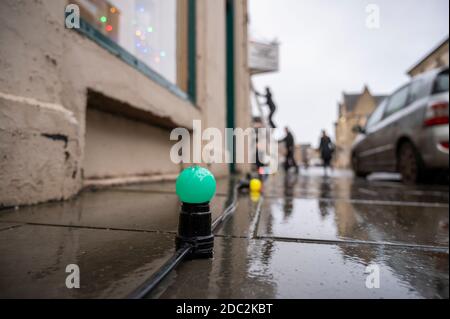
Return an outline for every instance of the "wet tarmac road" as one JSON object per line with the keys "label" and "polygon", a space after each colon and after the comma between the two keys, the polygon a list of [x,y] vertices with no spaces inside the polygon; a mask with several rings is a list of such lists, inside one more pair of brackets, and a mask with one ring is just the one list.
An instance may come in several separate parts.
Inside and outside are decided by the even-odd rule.
{"label": "wet tarmac road", "polygon": [[[404,186],[393,177],[382,176],[369,181],[355,180],[346,172],[337,172],[331,177],[323,177],[320,171],[311,170],[308,174],[286,178],[281,175],[272,178],[265,184],[264,197],[254,203],[248,195],[240,196],[237,211],[216,233],[214,260],[185,261],[167,277],[150,297],[171,298],[449,298],[448,247],[448,185]],[[0,211],[0,297],[77,298],[124,297],[160,266],[172,254],[177,226],[179,205],[175,196],[173,183],[160,183],[117,188],[85,193],[71,201]],[[82,288],[69,290],[65,286],[65,267],[72,263],[80,265]],[[222,180],[212,206],[215,218],[223,210],[229,185],[228,180]],[[368,265],[377,265],[380,270],[380,289],[370,289],[366,287]]]}

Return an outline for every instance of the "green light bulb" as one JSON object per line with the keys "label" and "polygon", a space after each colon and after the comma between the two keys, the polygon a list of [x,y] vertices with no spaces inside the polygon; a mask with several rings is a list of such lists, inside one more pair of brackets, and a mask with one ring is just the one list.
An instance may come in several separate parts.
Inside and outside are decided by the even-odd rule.
{"label": "green light bulb", "polygon": [[181,202],[191,204],[200,204],[210,202],[216,191],[216,180],[210,171],[204,168],[197,166],[186,168],[178,177],[176,183],[176,192]]}

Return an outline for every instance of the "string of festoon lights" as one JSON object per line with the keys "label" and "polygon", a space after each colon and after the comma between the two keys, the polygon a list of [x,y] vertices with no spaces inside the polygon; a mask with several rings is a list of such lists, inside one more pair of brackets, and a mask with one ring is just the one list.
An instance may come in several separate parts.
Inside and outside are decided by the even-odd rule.
{"label": "string of festoon lights", "polygon": [[[159,49],[154,48],[154,44],[151,40],[151,37],[156,31],[153,25],[139,25],[138,20],[142,21],[146,19],[134,19],[130,22],[133,27],[133,31],[134,43],[136,50],[141,54],[147,58],[151,59],[153,63],[159,64],[162,59],[166,58],[167,54],[165,50]],[[107,15],[103,14],[98,17],[98,18],[105,32],[108,34],[114,31],[114,27],[110,20],[111,20]],[[136,15],[143,14],[145,15],[149,12],[141,5],[136,8]],[[110,15],[115,15],[119,14],[119,10],[115,7],[111,7],[109,10]]]}

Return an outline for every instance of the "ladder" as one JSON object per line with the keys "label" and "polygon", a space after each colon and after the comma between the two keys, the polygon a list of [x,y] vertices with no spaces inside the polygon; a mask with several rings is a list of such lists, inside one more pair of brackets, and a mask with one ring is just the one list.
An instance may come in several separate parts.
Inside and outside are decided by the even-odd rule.
{"label": "ladder", "polygon": [[270,171],[269,174],[274,173],[278,171],[278,142],[274,140],[273,135],[272,136],[273,131],[269,124],[266,116],[264,115],[263,106],[259,99],[257,92],[254,87],[252,80],[251,83],[251,91],[253,92],[257,107],[260,114],[261,121],[265,129],[267,129],[270,134],[268,137],[270,140],[269,147],[270,145],[269,156],[269,162],[268,167]]}

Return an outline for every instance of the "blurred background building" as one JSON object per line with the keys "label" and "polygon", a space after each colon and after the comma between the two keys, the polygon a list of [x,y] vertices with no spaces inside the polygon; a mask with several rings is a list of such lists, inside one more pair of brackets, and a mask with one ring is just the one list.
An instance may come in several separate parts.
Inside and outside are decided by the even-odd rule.
{"label": "blurred background building", "polygon": [[[170,149],[175,142],[169,139],[171,129],[178,127],[192,129],[193,120],[202,120],[202,128],[251,127],[251,120],[247,28],[247,0],[126,0],[20,1],[6,0],[0,3],[0,83],[0,206],[12,206],[71,198],[87,185],[106,185],[174,178],[183,167],[170,161]],[[80,28],[68,29],[65,24],[65,9],[69,3],[78,5],[81,15]],[[218,176],[227,175],[231,169],[246,170],[244,165],[213,164],[210,169]]]}
{"label": "blurred background building", "polygon": [[339,106],[338,112],[339,118],[335,127],[336,144],[335,165],[338,168],[350,168],[350,157],[351,147],[357,135],[353,130],[356,125],[365,126],[368,118],[375,109],[376,107],[386,96],[382,95],[373,95],[366,85],[361,93],[351,94],[343,93],[343,99]]}
{"label": "blurred background building", "polygon": [[408,71],[408,75],[412,77],[416,76],[427,71],[440,67],[449,66],[449,39],[448,37],[422,59],[418,62]]}

